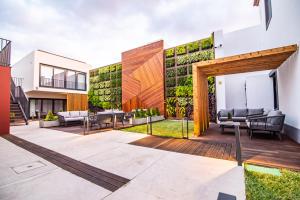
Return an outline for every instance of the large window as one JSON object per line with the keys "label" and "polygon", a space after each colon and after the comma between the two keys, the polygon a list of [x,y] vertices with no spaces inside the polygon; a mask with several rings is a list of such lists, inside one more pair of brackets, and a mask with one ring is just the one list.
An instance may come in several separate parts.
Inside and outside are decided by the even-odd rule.
{"label": "large window", "polygon": [[268,29],[272,16],[272,13],[271,0],[266,0],[264,1],[265,5],[265,15],[266,25],[266,29]]}
{"label": "large window", "polygon": [[39,117],[36,115],[38,111],[42,117],[46,116],[49,111],[50,111],[55,114],[58,112],[67,110],[66,109],[66,100],[64,99],[38,99],[32,98],[29,100],[30,104],[30,117]]}
{"label": "large window", "polygon": [[40,86],[45,87],[59,88],[63,88],[75,90],[86,90],[86,74],[82,72],[78,72],[71,70],[61,68],[42,64],[40,67]]}

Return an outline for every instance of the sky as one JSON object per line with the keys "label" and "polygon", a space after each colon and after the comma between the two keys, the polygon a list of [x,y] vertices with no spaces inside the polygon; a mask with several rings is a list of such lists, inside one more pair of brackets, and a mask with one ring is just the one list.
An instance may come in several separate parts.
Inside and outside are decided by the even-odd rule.
{"label": "sky", "polygon": [[255,25],[260,24],[259,7],[253,7],[253,0],[0,0],[0,37],[12,40],[12,65],[16,62],[34,50],[40,49],[86,62],[94,67],[99,67],[121,61],[121,52],[146,44],[163,39],[165,48],[176,46],[185,43],[207,37],[214,31],[221,30],[228,32]]}

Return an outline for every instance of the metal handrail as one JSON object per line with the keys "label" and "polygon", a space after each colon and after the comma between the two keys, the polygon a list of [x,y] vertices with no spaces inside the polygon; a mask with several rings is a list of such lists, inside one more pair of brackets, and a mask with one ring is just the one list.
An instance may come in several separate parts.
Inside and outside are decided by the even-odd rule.
{"label": "metal handrail", "polygon": [[57,79],[49,78],[40,77],[40,86],[56,88],[67,89],[85,90],[86,90],[87,87],[86,82],[82,83],[83,82],[70,81]]}
{"label": "metal handrail", "polygon": [[11,41],[1,38],[0,39],[0,66],[10,66],[11,49]]}

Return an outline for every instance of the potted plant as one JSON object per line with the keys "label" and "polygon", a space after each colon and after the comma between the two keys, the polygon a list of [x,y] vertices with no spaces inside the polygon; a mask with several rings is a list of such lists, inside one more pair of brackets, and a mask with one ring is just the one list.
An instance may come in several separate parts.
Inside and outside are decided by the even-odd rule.
{"label": "potted plant", "polygon": [[231,121],[232,121],[232,115],[229,111],[228,113],[228,120]]}
{"label": "potted plant", "polygon": [[56,116],[51,112],[53,111],[49,111],[46,116],[45,119],[39,121],[39,125],[41,128],[52,127],[59,126],[58,116]]}
{"label": "potted plant", "polygon": [[144,124],[148,123],[147,122],[147,117],[151,117],[152,122],[163,120],[164,120],[164,116],[162,114],[161,116],[158,108],[151,108],[146,110],[144,109],[138,109],[135,111],[134,118],[130,118],[130,119],[129,123],[133,125]]}

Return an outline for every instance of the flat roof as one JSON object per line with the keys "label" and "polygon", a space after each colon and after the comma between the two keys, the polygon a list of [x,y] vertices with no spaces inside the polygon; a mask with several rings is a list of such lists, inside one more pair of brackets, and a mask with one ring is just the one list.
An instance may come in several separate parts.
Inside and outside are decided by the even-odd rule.
{"label": "flat roof", "polygon": [[38,51],[49,54],[60,57],[71,60],[79,62],[86,64],[88,63],[82,61],[67,57],[63,56],[57,54],[42,50],[38,49],[37,51]]}

